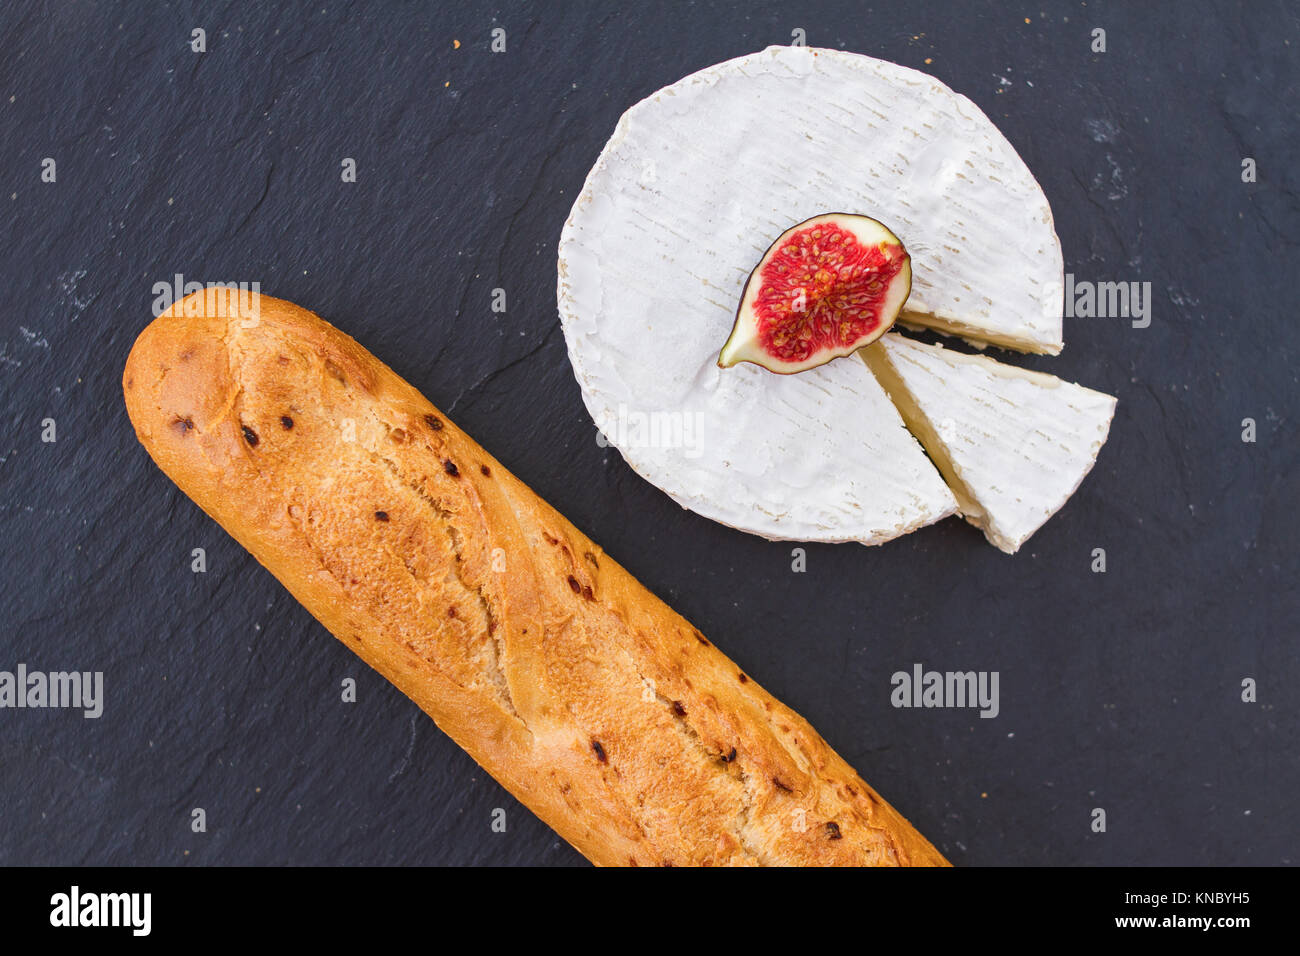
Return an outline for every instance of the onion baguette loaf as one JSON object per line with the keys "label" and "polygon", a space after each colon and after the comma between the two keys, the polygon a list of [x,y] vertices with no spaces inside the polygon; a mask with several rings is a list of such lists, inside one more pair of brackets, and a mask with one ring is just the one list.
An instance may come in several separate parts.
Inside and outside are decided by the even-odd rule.
{"label": "onion baguette loaf", "polygon": [[445,417],[415,389],[346,335],[303,308],[263,296],[255,306],[196,293],[171,307],[142,332],[129,355],[123,381],[127,408],[140,441],[163,471],[250,552],[332,633],[405,693],[498,781],[594,863],[608,865],[946,865],[944,858],[840,758],[803,719],[769,695],[707,640]]}

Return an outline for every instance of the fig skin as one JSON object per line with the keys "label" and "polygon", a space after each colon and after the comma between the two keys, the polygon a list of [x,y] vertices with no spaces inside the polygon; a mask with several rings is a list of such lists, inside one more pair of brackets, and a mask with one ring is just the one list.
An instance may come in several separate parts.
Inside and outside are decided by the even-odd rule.
{"label": "fig skin", "polygon": [[[830,212],[810,217],[785,229],[766,249],[749,275],[743,288],[731,331],[717,359],[718,368],[730,368],[745,362],[757,365],[774,374],[789,375],[815,368],[839,358],[848,356],[879,338],[894,325],[911,292],[911,259],[904,244],[894,232],[877,219],[858,213]],[[880,235],[873,243],[895,245],[902,251],[902,261],[898,273],[891,279],[882,306],[892,297],[896,298],[895,306],[882,308],[879,325],[851,347],[841,349],[829,348],[813,354],[817,360],[810,363],[786,363],[767,352],[756,341],[756,319],[745,311],[755,308],[750,299],[751,288],[756,295],[761,288],[754,284],[762,281],[761,272],[776,250],[788,241],[792,234],[822,222],[828,222],[848,231],[861,241],[862,232],[874,232]],[[896,295],[900,285],[903,290],[901,296]],[[738,343],[738,336],[745,336]]]}

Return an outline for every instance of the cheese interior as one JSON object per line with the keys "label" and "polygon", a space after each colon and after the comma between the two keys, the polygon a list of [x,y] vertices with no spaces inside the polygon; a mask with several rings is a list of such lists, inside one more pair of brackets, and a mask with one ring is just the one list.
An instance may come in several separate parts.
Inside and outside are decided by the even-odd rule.
{"label": "cheese interior", "polygon": [[1058,355],[1064,346],[1061,341],[1048,341],[1042,337],[1017,334],[1013,331],[992,326],[972,324],[953,317],[916,311],[903,310],[897,322],[909,328],[926,329],[961,338],[974,347],[982,349],[989,345],[1031,353]]}

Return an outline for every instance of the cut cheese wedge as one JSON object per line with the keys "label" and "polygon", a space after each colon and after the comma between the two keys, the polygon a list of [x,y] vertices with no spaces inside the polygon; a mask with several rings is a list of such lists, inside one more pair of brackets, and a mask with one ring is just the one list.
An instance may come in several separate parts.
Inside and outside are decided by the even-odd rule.
{"label": "cut cheese wedge", "polygon": [[984,356],[967,355],[891,333],[859,352],[944,476],[957,499],[961,513],[998,548],[1011,554],[1067,502],[1094,464],[1107,435],[1116,404],[1114,397],[1048,375],[1017,369]]}
{"label": "cut cheese wedge", "polygon": [[990,345],[1023,352],[1052,355],[1058,355],[1063,347],[1060,319],[1056,320],[1048,330],[1037,330],[1020,323],[998,323],[975,321],[969,316],[964,319],[949,315],[920,312],[914,308],[902,310],[897,320],[899,325],[916,330],[929,330],[960,338],[976,348],[983,349]]}

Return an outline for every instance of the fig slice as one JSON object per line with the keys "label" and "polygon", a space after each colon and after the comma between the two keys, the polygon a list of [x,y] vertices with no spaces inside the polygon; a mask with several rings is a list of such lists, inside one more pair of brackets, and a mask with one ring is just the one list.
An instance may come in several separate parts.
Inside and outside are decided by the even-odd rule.
{"label": "fig slice", "polygon": [[721,350],[717,364],[723,369],[748,361],[780,374],[794,374],[851,354],[882,336],[894,323],[911,291],[911,259],[899,238],[879,221],[863,215],[831,213],[810,218],[788,229],[767,249],[747,280],[730,336]]}

